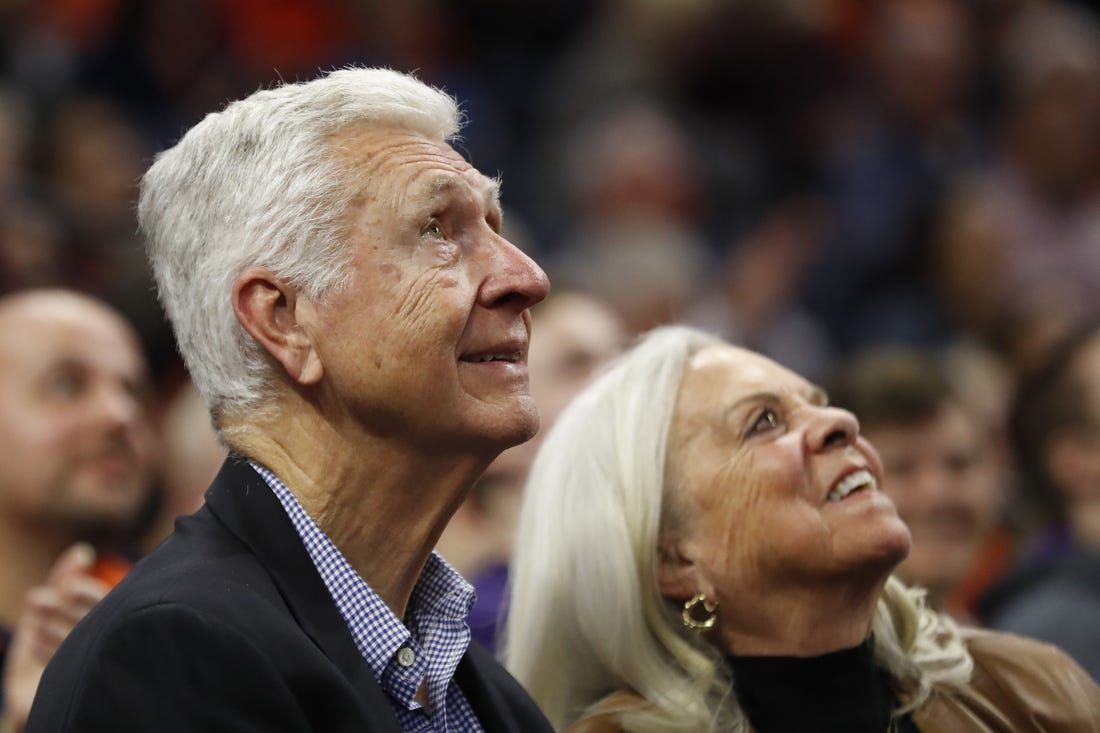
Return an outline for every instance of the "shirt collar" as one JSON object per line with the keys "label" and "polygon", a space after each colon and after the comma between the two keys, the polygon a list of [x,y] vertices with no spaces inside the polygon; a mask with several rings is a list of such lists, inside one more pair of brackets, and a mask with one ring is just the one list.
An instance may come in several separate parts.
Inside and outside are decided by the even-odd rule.
{"label": "shirt collar", "polygon": [[337,606],[360,652],[377,678],[381,677],[399,649],[423,626],[437,619],[460,620],[464,622],[475,599],[473,587],[437,553],[432,553],[412,592],[406,615],[407,626],[392,611],[351,565],[343,554],[317,525],[286,485],[263,465],[250,462],[276,495],[302,540],[321,578]]}

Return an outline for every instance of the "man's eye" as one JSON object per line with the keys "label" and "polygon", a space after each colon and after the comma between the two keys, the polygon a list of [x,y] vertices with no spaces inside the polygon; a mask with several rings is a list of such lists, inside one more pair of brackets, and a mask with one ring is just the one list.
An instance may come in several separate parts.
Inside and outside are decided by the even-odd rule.
{"label": "man's eye", "polygon": [[425,237],[441,239],[444,238],[444,233],[439,222],[433,219],[422,231],[421,235]]}
{"label": "man's eye", "polygon": [[959,474],[963,473],[972,467],[978,461],[978,456],[973,453],[961,452],[949,454],[944,460],[945,466],[952,474]]}
{"label": "man's eye", "polygon": [[71,398],[80,392],[84,381],[80,374],[68,369],[62,369],[51,372],[47,377],[44,383],[46,393],[55,398],[64,399]]}

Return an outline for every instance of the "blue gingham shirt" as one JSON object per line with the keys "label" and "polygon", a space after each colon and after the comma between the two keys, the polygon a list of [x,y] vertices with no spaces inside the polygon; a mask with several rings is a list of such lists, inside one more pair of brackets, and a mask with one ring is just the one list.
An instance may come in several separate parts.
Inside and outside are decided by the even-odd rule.
{"label": "blue gingham shirt", "polygon": [[[406,615],[407,627],[375,593],[307,513],[290,490],[274,474],[259,464],[251,463],[281,502],[347,625],[358,648],[384,690],[403,729],[410,733],[482,733],[483,729],[462,692],[452,678],[471,638],[466,618],[474,601],[474,590],[468,582],[437,554],[432,553],[411,595]],[[415,693],[426,679],[429,704],[428,711],[415,699]]]}

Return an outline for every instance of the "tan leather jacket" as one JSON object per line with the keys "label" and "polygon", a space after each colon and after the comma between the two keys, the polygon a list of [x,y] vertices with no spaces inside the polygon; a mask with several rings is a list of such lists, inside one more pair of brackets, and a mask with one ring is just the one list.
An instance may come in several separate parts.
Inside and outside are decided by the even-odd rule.
{"label": "tan leather jacket", "polygon": [[963,632],[976,667],[971,680],[965,687],[940,689],[914,713],[913,720],[923,733],[951,733],[965,731],[994,731],[998,733],[1100,733],[1100,687],[1073,661],[1057,647],[1009,634],[975,630]]}
{"label": "tan leather jacket", "polygon": [[[965,687],[940,687],[913,715],[913,720],[922,733],[1100,733],[1100,687],[1066,654],[1054,646],[1017,636],[989,631],[968,630],[963,633],[976,666],[971,680]],[[598,715],[575,723],[566,733],[623,733],[612,715]]]}

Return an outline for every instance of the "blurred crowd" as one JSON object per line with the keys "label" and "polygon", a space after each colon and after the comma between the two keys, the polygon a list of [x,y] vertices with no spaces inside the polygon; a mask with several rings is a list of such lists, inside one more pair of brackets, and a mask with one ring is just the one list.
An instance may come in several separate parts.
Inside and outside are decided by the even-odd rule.
{"label": "blurred crowd", "polygon": [[[585,375],[640,331],[668,322],[689,322],[765,354],[831,388],[864,420],[886,457],[887,479],[925,503],[901,508],[919,549],[943,542],[941,555],[913,556],[905,571],[962,619],[1039,633],[1040,600],[1072,599],[1100,621],[1100,380],[1086,348],[1100,309],[1100,16],[1097,3],[1061,0],[73,0],[3,0],[0,13],[0,293],[58,285],[96,296],[120,311],[135,327],[148,360],[159,433],[174,436],[156,462],[164,475],[202,468],[179,483],[202,487],[221,454],[205,442],[193,447],[211,459],[188,458],[206,413],[196,404],[152,288],[134,218],[136,183],[154,155],[204,115],[260,87],[348,64],[383,65],[409,71],[457,96],[473,125],[458,146],[480,170],[502,174],[506,235],[543,264],[556,288],[596,299],[615,324],[603,345],[559,368]],[[499,506],[510,523],[514,499],[486,489],[455,523],[450,552],[482,570],[506,565],[508,539],[494,536],[491,553],[462,548],[492,534],[473,510]],[[1085,637],[1079,661],[1100,676],[1100,631],[1062,617],[1047,625]],[[529,457],[517,450],[490,471],[492,480],[517,486]],[[578,306],[572,329],[599,334],[605,318]],[[1065,575],[1061,596],[1038,583]],[[920,492],[920,480],[946,490]]]}
{"label": "blurred crowd", "polygon": [[404,3],[339,0],[7,0],[0,9],[3,54],[0,87],[0,288],[62,282],[102,296],[136,320],[158,373],[175,362],[171,339],[153,301],[132,214],[135,182],[153,156],[201,116],[265,84],[301,79],[343,64],[380,64],[410,70],[457,96],[474,125],[461,146],[479,168],[503,173],[509,234],[542,262],[556,283],[600,292],[636,330],[672,320],[690,320],[769,354],[811,376],[822,376],[841,355],[886,341],[936,345],[962,337],[994,350],[1014,367],[1031,364],[1066,325],[1098,306],[1087,296],[1100,282],[1097,199],[1100,164],[1100,23],[1095,4],[1065,0],[783,0],[504,2],[500,0],[420,0]]}

